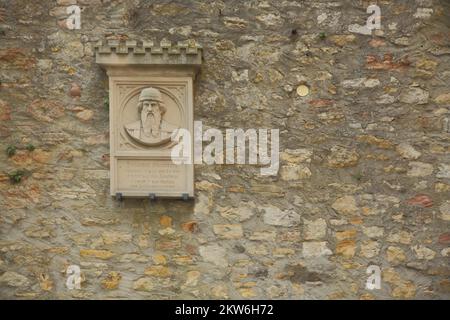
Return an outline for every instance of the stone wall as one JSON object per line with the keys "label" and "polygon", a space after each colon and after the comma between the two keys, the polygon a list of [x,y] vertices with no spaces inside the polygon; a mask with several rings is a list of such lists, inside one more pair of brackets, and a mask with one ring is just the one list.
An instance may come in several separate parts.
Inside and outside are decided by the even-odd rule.
{"label": "stone wall", "polygon": [[[211,298],[337,299],[450,298],[449,262],[450,178],[450,2],[446,0],[378,0],[382,12],[381,29],[368,36],[356,26],[366,24],[368,0],[244,1],[48,0],[0,0],[0,69],[0,297],[17,299],[126,298],[146,299]],[[204,46],[204,63],[195,83],[195,119],[203,121],[204,126],[218,128],[280,128],[281,167],[278,176],[262,177],[257,166],[243,165],[195,166],[196,202],[129,200],[119,203],[109,196],[108,90],[106,73],[94,63],[94,44],[103,39],[196,40]],[[81,30],[67,30],[65,8],[72,4],[81,6]],[[81,290],[69,290],[66,286],[66,267],[78,264],[82,274]],[[382,271],[381,290],[365,289],[368,265],[378,265]],[[301,98],[295,91],[300,83],[310,87],[310,94]]]}

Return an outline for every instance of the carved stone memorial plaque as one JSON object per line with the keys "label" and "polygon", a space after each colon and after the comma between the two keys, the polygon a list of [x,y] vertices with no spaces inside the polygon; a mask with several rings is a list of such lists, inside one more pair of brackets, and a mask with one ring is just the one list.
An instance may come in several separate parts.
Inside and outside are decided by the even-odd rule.
{"label": "carved stone memorial plaque", "polygon": [[171,140],[171,136],[176,134],[178,129],[188,129],[193,134],[193,81],[201,63],[202,55],[201,47],[194,43],[178,43],[175,47],[165,41],[155,46],[153,42],[119,41],[107,41],[96,45],[96,62],[106,69],[109,79],[110,125],[110,185],[111,195],[122,197],[178,197],[185,198],[194,196],[192,164],[174,164],[171,157],[171,150],[175,143]]}

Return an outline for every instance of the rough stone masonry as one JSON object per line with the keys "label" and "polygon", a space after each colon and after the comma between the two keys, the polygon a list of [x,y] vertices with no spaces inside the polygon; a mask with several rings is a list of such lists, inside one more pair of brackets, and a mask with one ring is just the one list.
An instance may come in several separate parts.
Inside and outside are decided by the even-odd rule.
{"label": "rough stone masonry", "polygon": [[[0,298],[25,299],[121,298],[152,299],[198,298],[239,299],[450,299],[450,127],[450,2],[446,0],[301,0],[201,1],[88,0],[0,1],[0,63]],[[277,176],[262,177],[256,165],[195,165],[195,201],[127,199],[120,203],[109,195],[109,133],[107,76],[95,62],[94,47],[99,40],[137,40],[198,41],[204,47],[204,61],[194,86],[195,120],[213,128],[280,128],[280,170]],[[376,3],[381,9],[381,29],[368,34],[357,27],[367,22],[366,6]],[[381,267],[381,289],[366,290],[367,269],[371,264]],[[81,29],[68,30],[66,6],[77,5],[81,8]],[[81,269],[81,289],[68,290],[66,270],[73,264]],[[307,96],[299,96],[295,89],[301,84],[311,89]]]}

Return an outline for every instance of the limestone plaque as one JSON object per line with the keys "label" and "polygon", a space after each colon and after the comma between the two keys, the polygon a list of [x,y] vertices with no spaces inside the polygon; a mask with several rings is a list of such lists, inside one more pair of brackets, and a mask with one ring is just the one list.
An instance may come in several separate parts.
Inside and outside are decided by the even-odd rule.
{"label": "limestone plaque", "polygon": [[180,43],[173,45],[164,41],[157,45],[152,42],[118,41],[100,42],[96,47],[96,61],[107,70],[109,80],[110,136],[110,188],[112,196],[137,197],[178,197],[185,198],[194,196],[193,177],[193,165],[185,164],[175,164],[171,157],[171,150],[175,143],[171,138],[181,128],[193,132],[193,81],[201,64],[202,52],[201,47],[194,43]]}

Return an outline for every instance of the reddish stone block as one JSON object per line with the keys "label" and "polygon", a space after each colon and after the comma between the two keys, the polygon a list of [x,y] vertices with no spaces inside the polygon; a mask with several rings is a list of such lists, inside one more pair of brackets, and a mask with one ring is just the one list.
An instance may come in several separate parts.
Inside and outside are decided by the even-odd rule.
{"label": "reddish stone block", "polygon": [[110,165],[110,155],[108,154],[103,154],[101,158],[102,164],[107,167],[111,166]]}
{"label": "reddish stone block", "polygon": [[380,59],[374,55],[368,55],[366,58],[366,65],[367,69],[372,70],[402,70],[410,66],[411,62],[408,59],[408,57],[404,57],[397,61],[394,61],[392,54],[386,53],[383,58],[384,59]]}
{"label": "reddish stone block", "polygon": [[369,45],[372,47],[377,48],[383,46],[387,45],[385,44],[387,43],[383,40],[379,39],[373,39],[369,41]]}
{"label": "reddish stone block", "polygon": [[1,100],[0,101],[0,121],[4,121],[11,120],[11,108],[5,101]]}
{"label": "reddish stone block", "polygon": [[29,69],[34,67],[36,63],[36,59],[27,55],[22,48],[9,48],[7,49],[0,49],[0,67],[6,69],[16,68],[25,69]]}
{"label": "reddish stone block", "polygon": [[184,223],[181,225],[182,229],[186,232],[190,232],[193,233],[197,231],[198,230],[198,226],[197,222],[193,221],[189,221],[189,222]]}
{"label": "reddish stone block", "polygon": [[450,242],[450,232],[446,232],[448,233],[441,234],[439,237],[438,242],[441,244],[449,244]]}
{"label": "reddish stone block", "polygon": [[433,201],[429,196],[425,195],[417,195],[412,198],[406,201],[410,205],[425,207],[425,208],[434,206],[433,205]]}
{"label": "reddish stone block", "polygon": [[321,107],[331,106],[335,103],[334,102],[333,100],[325,99],[317,99],[309,101],[309,104],[314,107],[320,108]]}
{"label": "reddish stone block", "polygon": [[78,84],[74,83],[73,83],[70,90],[69,91],[69,95],[72,97],[80,97],[81,95],[81,88]]}

